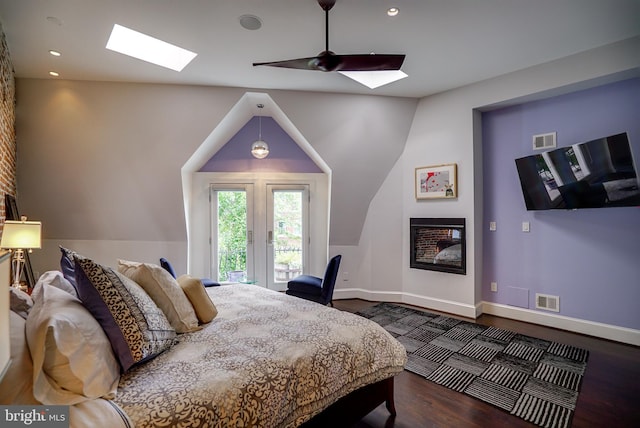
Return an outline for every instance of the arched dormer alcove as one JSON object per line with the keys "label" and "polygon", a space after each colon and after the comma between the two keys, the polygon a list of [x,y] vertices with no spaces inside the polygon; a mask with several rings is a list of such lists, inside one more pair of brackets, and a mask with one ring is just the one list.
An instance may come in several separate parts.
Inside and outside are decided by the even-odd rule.
{"label": "arched dormer alcove", "polygon": [[[318,166],[300,147],[278,123],[271,116],[254,116],[223,146],[200,168],[198,172],[228,172],[279,173],[319,173],[323,172]],[[269,146],[270,152],[266,158],[260,159],[253,157],[250,153],[251,144],[260,137],[267,141]]]}
{"label": "arched dormer alcove", "polygon": [[[187,264],[189,273],[198,276],[210,276],[211,249],[209,241],[211,227],[210,220],[209,187],[213,174],[224,174],[225,179],[244,182],[259,179],[285,179],[295,170],[290,163],[296,161],[283,156],[274,156],[270,161],[251,159],[247,156],[222,155],[224,151],[231,152],[243,150],[226,146],[233,141],[239,140],[239,135],[245,126],[256,116],[263,116],[263,120],[272,120],[296,146],[294,150],[301,150],[305,156],[298,156],[299,160],[305,158],[313,163],[313,169],[308,164],[302,169],[314,171],[310,174],[319,176],[314,189],[315,197],[310,220],[312,243],[312,256],[309,261],[309,273],[321,273],[326,265],[328,253],[331,170],[291,121],[268,94],[247,92],[241,98],[213,130],[183,166],[181,170],[184,206],[187,234]],[[250,143],[243,145],[249,153]],[[250,141],[256,140],[257,134],[253,134]],[[278,144],[274,141],[269,144]]]}

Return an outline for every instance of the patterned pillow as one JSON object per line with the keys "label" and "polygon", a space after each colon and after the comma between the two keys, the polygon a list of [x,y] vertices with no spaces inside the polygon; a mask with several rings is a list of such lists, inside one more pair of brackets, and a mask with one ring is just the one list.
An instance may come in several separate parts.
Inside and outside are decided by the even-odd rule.
{"label": "patterned pillow", "polygon": [[177,333],[184,333],[199,330],[198,319],[193,306],[176,280],[170,273],[160,266],[152,264],[120,260],[118,261],[118,271],[141,286],[144,290],[165,314],[171,325],[175,329]]}
{"label": "patterned pillow", "polygon": [[138,284],[121,274],[108,267],[103,266],[89,259],[82,259],[75,257],[75,274],[80,298],[102,327],[110,341],[124,373],[133,365],[150,359],[169,348],[175,343],[176,333],[169,323],[165,315]]}

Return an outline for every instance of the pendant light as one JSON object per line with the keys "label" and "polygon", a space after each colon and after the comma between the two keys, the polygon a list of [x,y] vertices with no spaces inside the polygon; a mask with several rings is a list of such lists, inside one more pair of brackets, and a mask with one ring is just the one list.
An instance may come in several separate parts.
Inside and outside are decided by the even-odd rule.
{"label": "pendant light", "polygon": [[[262,159],[267,157],[269,153],[269,148],[267,143],[262,140],[261,129],[261,116],[259,116],[259,133],[258,140],[254,142],[251,146],[251,153],[254,157],[258,159]],[[258,109],[261,109],[265,106],[262,104],[257,104]]]}

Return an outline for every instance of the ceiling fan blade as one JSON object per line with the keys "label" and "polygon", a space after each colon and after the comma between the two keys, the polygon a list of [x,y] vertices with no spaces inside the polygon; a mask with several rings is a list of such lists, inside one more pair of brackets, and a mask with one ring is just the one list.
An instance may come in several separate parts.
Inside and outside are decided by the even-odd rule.
{"label": "ceiling fan blade", "polygon": [[323,51],[315,57],[302,58],[289,60],[263,63],[255,63],[252,65],[263,65],[287,68],[324,71],[324,72],[339,70],[342,65],[342,60],[340,56],[330,51]]}
{"label": "ceiling fan blade", "polygon": [[401,54],[355,54],[353,55],[337,55],[341,61],[341,65],[337,70],[344,71],[372,71],[395,70],[400,70],[406,55]]}
{"label": "ceiling fan blade", "polygon": [[253,66],[268,66],[286,68],[295,69],[310,70],[314,70],[318,69],[311,64],[317,57],[309,57],[307,58],[302,58],[287,60],[267,62],[253,63]]}
{"label": "ceiling fan blade", "polygon": [[405,55],[401,54],[394,55],[384,54],[369,54],[337,55],[333,52],[329,50],[328,42],[329,26],[329,12],[335,4],[336,0],[317,0],[318,3],[325,12],[325,22],[326,26],[325,37],[325,50],[315,57],[302,58],[280,61],[253,63],[254,66],[269,66],[294,69],[309,70],[317,70],[326,72],[337,71],[378,71],[399,70],[404,62]]}

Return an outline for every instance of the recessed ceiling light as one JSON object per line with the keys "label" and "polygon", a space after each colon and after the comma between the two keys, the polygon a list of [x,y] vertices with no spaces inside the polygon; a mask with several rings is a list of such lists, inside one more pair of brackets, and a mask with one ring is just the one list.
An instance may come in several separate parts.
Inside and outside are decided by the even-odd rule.
{"label": "recessed ceiling light", "polygon": [[59,73],[54,71],[49,71],[49,75],[55,77],[59,77]]}
{"label": "recessed ceiling light", "polygon": [[57,17],[51,16],[47,16],[49,17],[46,17],[47,22],[58,26],[62,26],[63,24],[63,22]]}
{"label": "recessed ceiling light", "polygon": [[57,57],[61,56],[61,53],[57,51],[53,50],[49,50],[49,52],[52,56],[56,56]]}
{"label": "recessed ceiling light", "polygon": [[180,71],[197,56],[197,53],[192,52],[174,45],[119,25],[115,24],[109,39],[107,43],[106,48],[138,59],[177,71]]}
{"label": "recessed ceiling light", "polygon": [[356,81],[372,89],[406,78],[408,75],[400,70],[384,70],[380,71],[339,71],[339,73]]}
{"label": "recessed ceiling light", "polygon": [[395,7],[389,7],[391,8],[387,9],[387,15],[391,17],[396,16],[399,14],[399,8]]}

